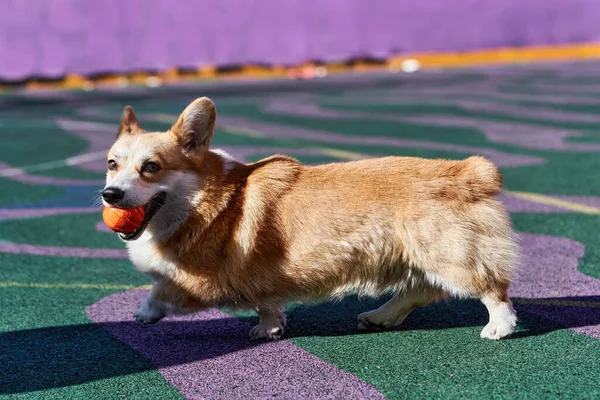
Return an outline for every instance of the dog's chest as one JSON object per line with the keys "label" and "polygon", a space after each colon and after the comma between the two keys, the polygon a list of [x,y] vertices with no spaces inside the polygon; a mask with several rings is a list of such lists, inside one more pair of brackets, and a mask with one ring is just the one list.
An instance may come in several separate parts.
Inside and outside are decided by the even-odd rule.
{"label": "dog's chest", "polygon": [[175,268],[175,264],[164,258],[162,254],[158,250],[157,244],[152,238],[145,234],[137,240],[127,244],[130,259],[136,268],[140,271],[147,274],[153,278],[158,279],[162,277],[171,275]]}

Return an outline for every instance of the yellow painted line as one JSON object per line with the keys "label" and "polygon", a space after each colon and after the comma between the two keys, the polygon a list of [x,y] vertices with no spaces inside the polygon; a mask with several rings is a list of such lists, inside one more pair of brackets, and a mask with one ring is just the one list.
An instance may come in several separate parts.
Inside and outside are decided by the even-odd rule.
{"label": "yellow painted line", "polygon": [[512,302],[516,304],[546,305],[553,306],[575,307],[594,308],[600,308],[600,302],[593,302],[577,301],[563,300],[541,299],[512,299]]}
{"label": "yellow painted line", "polygon": [[127,285],[98,284],[73,283],[75,284],[55,283],[36,283],[14,282],[0,282],[0,288],[20,287],[25,288],[32,288],[53,289],[57,288],[62,289],[87,289],[110,290],[125,290],[137,288],[142,289],[148,289],[152,286],[148,285],[139,286]]}
{"label": "yellow painted line", "polygon": [[387,63],[390,68],[399,68],[406,59],[418,60],[423,68],[439,68],[470,67],[480,65],[496,65],[522,63],[567,61],[596,59],[600,58],[600,43],[586,43],[582,44],[575,44],[552,46],[536,46],[517,48],[503,48],[479,50],[460,52],[425,52],[402,55],[390,58]]}
{"label": "yellow painted line", "polygon": [[[496,65],[522,63],[535,63],[600,59],[600,43],[580,43],[564,45],[496,48],[461,52],[420,52],[400,54],[390,57],[382,63],[368,63],[360,62],[349,65],[338,63],[323,64],[329,75],[363,71],[399,70],[405,60],[418,60],[422,69],[435,68],[473,67],[480,65]],[[156,83],[179,81],[212,80],[232,80],[237,78],[270,79],[283,79],[291,72],[300,72],[304,68],[313,68],[317,66],[308,62],[285,68],[276,64],[264,68],[251,65],[242,65],[242,70],[233,73],[220,71],[213,66],[204,66],[191,73],[183,72],[172,66],[153,74],[147,72],[124,74],[115,74],[98,78],[94,78],[71,73],[64,79],[52,82],[28,81],[25,86],[28,90],[65,89],[75,89],[82,88],[91,90],[97,87],[141,84],[150,86]],[[0,84],[0,91],[10,89],[6,86]]]}
{"label": "yellow painted line", "polygon": [[319,150],[325,155],[340,159],[349,160],[359,160],[363,159],[368,158],[366,155],[359,153],[338,149],[334,148],[324,147],[313,147]]}
{"label": "yellow painted line", "polygon": [[[309,145],[304,147],[305,148],[315,149],[320,151],[324,155],[344,160],[358,160],[368,158],[367,156],[363,154],[330,147],[314,146]],[[264,133],[243,127],[237,126],[227,125],[220,128],[229,133],[248,137],[263,138],[267,137]],[[285,142],[285,139],[278,139],[281,141]]]}
{"label": "yellow painted line", "polygon": [[507,191],[507,193],[515,197],[539,203],[541,204],[550,205],[586,214],[600,214],[600,208],[597,207],[589,206],[574,202],[565,200],[557,199],[550,196],[539,194],[525,192],[511,191]]}

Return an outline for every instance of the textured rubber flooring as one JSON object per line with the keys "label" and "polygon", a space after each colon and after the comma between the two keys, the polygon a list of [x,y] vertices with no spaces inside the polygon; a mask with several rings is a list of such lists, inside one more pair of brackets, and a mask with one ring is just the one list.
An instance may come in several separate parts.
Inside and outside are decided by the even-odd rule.
{"label": "textured rubber flooring", "polygon": [[[0,95],[0,398],[201,398],[220,399],[279,398],[286,399],[357,398],[600,398],[600,121],[600,64],[580,64],[433,72],[411,75],[378,75],[344,76],[304,82],[282,81],[181,86],[168,88]],[[312,164],[390,154],[461,159],[471,154],[485,155],[502,168],[507,192],[501,196],[522,239],[522,267],[510,293],[521,318],[514,338],[496,343],[478,338],[488,315],[478,301],[454,301],[416,310],[398,330],[368,334],[357,332],[355,316],[386,301],[349,297],[340,302],[308,306],[290,306],[287,339],[271,343],[248,341],[247,332],[257,319],[255,315],[217,309],[167,320],[146,329],[133,323],[132,316],[150,281],[131,267],[121,242],[104,228],[95,202],[104,179],[106,149],[111,145],[123,106],[132,104],[145,129],[167,129],[187,103],[204,94],[216,101],[219,116],[213,144],[248,162],[277,152],[288,154]]]}

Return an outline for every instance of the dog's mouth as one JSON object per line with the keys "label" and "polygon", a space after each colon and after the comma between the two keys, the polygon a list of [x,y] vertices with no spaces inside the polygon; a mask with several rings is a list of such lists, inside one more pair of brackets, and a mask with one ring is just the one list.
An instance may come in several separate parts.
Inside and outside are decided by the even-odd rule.
{"label": "dog's mouth", "polygon": [[166,192],[158,192],[145,206],[145,214],[144,219],[138,229],[131,233],[126,234],[122,233],[118,234],[121,239],[125,241],[130,241],[138,239],[143,233],[147,227],[150,221],[153,217],[165,203],[167,195]]}

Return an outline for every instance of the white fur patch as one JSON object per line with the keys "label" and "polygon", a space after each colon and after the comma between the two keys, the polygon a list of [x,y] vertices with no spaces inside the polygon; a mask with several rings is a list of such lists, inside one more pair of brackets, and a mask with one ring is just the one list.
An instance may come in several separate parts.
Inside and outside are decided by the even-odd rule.
{"label": "white fur patch", "polygon": [[228,153],[221,149],[214,149],[210,151],[220,156],[223,158],[224,164],[223,176],[226,177],[228,174],[233,168],[236,162],[234,158]]}
{"label": "white fur patch", "polygon": [[174,172],[168,177],[168,181],[155,188],[155,192],[163,191],[167,192],[167,201],[151,220],[145,232],[135,241],[127,242],[130,258],[137,269],[153,277],[168,276],[175,267],[173,263],[163,258],[157,250],[157,242],[168,239],[187,219],[192,208],[197,206],[196,201],[200,201],[202,192],[199,180],[195,174],[187,172]]}
{"label": "white fur patch", "polygon": [[176,268],[175,264],[163,258],[157,250],[157,245],[150,232],[145,231],[140,238],[134,241],[127,242],[127,247],[129,252],[129,256],[132,262],[139,271],[147,274],[156,280],[162,277],[169,276]]}
{"label": "white fur patch", "polygon": [[441,287],[445,291],[460,298],[468,298],[471,294],[469,291],[449,283],[435,275],[429,272],[424,273],[426,281],[430,284],[435,287]]}

